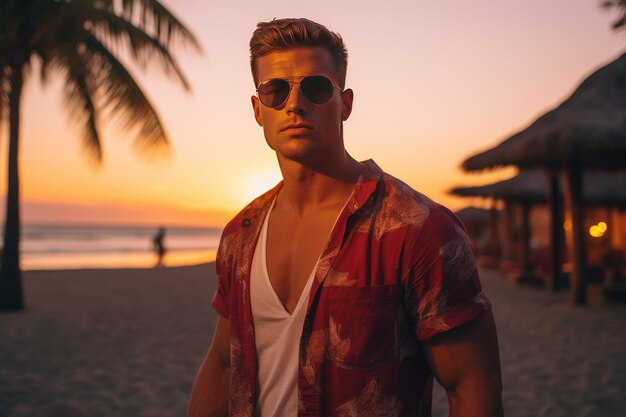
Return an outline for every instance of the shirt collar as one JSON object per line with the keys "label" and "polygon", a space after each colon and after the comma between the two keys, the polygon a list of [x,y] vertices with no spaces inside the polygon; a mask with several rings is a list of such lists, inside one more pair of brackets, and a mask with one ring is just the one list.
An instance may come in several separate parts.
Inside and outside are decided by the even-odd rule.
{"label": "shirt collar", "polygon": [[[349,215],[351,215],[361,208],[365,204],[376,189],[377,185],[383,174],[382,169],[371,159],[362,162],[363,168],[355,186],[349,205],[348,204]],[[258,198],[250,204],[244,210],[244,227],[248,227],[251,222],[257,224],[263,220],[264,216],[271,206],[274,199],[284,183],[281,182]]]}
{"label": "shirt collar", "polygon": [[382,169],[371,159],[362,162],[363,166],[363,169],[357,181],[349,208],[351,214],[352,214],[361,208],[368,200],[377,187],[378,183],[382,177],[383,173]]}

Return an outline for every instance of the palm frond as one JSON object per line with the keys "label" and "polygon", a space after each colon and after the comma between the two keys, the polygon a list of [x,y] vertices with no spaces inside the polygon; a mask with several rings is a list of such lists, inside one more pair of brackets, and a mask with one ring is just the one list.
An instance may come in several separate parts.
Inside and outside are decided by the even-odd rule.
{"label": "palm frond", "polygon": [[617,20],[612,23],[612,28],[616,30],[622,29],[622,28],[626,27],[626,10],[623,15]]}
{"label": "palm frond", "polygon": [[134,147],[140,154],[151,157],[170,153],[169,139],[164,127],[155,109],[132,76],[114,55],[94,36],[87,38],[86,45],[90,60],[89,64],[92,75],[96,81],[97,94],[101,100],[103,109],[111,116],[117,117],[121,121],[123,129],[128,130],[139,129],[134,142]]}
{"label": "palm frond", "polygon": [[601,3],[601,7],[609,10],[616,9],[618,10],[620,14],[618,18],[612,24],[612,29],[617,30],[626,29],[626,0],[603,0]]}
{"label": "palm frond", "polygon": [[83,153],[94,166],[100,166],[102,162],[102,146],[97,122],[99,113],[96,103],[96,93],[97,87],[92,76],[84,46],[79,43],[75,45],[67,44],[55,51],[55,55],[38,54],[41,61],[41,77],[44,82],[49,79],[52,74],[62,76],[65,82],[63,93],[63,104],[69,114],[70,120],[77,123],[81,129],[81,139]]}
{"label": "palm frond", "polygon": [[190,90],[190,85],[178,64],[169,51],[166,45],[160,43],[158,39],[150,36],[142,30],[123,18],[103,10],[93,12],[91,23],[91,32],[106,45],[107,49],[118,51],[124,50],[129,52],[134,60],[143,68],[156,59],[160,62],[162,68],[166,75],[173,76],[178,79],[186,90]]}
{"label": "palm frond", "polygon": [[167,47],[174,41],[180,41],[184,45],[192,46],[197,52],[202,50],[196,38],[180,21],[177,17],[157,0],[123,0],[123,3],[133,3],[134,16],[139,16],[140,20],[139,27],[151,34]]}
{"label": "palm frond", "polygon": [[46,87],[50,79],[50,73],[56,70],[61,70],[63,69],[62,65],[58,64],[54,58],[50,55],[48,50],[42,49],[34,51],[34,56],[38,58],[40,62],[39,71],[39,76],[42,86]]}
{"label": "palm frond", "polygon": [[601,3],[601,7],[605,8],[622,7],[626,7],[626,0],[603,0]]}
{"label": "palm frond", "polygon": [[95,166],[99,166],[103,158],[102,146],[97,123],[99,112],[95,102],[97,88],[86,54],[79,49],[70,50],[62,56],[56,59],[64,62],[48,62],[46,66],[61,68],[65,73],[65,87],[63,93],[65,107],[69,110],[70,116],[82,129],[82,148],[84,153]]}
{"label": "palm frond", "polygon": [[7,116],[9,111],[9,88],[8,67],[4,65],[0,61],[0,141],[9,133],[7,128],[8,124]]}
{"label": "palm frond", "polygon": [[29,17],[31,21],[31,32],[28,37],[29,45],[34,49],[40,50],[48,46],[54,46],[60,35],[65,35],[65,38],[72,34],[72,28],[82,24],[86,15],[88,15],[90,8],[86,1],[58,2],[35,2],[35,7],[38,6],[37,13],[32,13]]}
{"label": "palm frond", "polygon": [[196,39],[186,27],[164,7],[159,2],[144,0],[118,1],[106,0],[94,1],[92,0],[63,2],[50,17],[39,25],[31,38],[32,46],[40,51],[49,48],[53,48],[60,43],[49,38],[51,34],[71,33],[74,39],[65,39],[65,41],[81,42],[75,37],[85,28],[97,36],[107,47],[115,52],[128,52],[143,70],[152,62],[157,59],[166,75],[177,78],[186,90],[190,90],[190,86],[180,67],[170,52],[170,48],[175,40],[179,40],[184,44],[190,45],[200,52],[200,47]]}
{"label": "palm frond", "polygon": [[9,2],[29,7],[30,18],[27,51],[32,56],[37,56],[41,61],[40,77],[44,83],[54,74],[62,74],[67,86],[64,93],[65,102],[73,117],[78,120],[82,129],[83,148],[93,161],[98,162],[102,159],[102,149],[97,127],[98,115],[114,116],[120,120],[123,129],[137,132],[134,144],[137,151],[144,156],[169,154],[170,148],[167,133],[155,109],[135,80],[117,57],[127,54],[143,69],[152,63],[157,62],[166,75],[179,81],[187,91],[191,87],[170,49],[175,43],[191,46],[200,51],[200,47],[194,35],[160,2],[155,0],[101,0],[41,1],[22,3],[18,0]]}
{"label": "palm frond", "polygon": [[195,36],[180,21],[172,12],[157,0],[100,0],[95,3],[96,8],[104,9],[132,23],[156,39],[168,48],[174,42],[181,42],[184,46],[189,46],[200,52],[201,48]]}
{"label": "palm frond", "polygon": [[[7,67],[0,62],[0,128],[4,127],[3,123],[5,119],[6,115],[8,111],[9,101],[9,80],[7,71]],[[0,137],[3,135],[0,131]]]}

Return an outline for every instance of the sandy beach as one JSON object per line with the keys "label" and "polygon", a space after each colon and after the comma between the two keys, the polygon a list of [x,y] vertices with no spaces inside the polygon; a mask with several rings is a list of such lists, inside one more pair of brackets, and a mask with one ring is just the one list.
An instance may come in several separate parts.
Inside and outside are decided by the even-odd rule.
{"label": "sandy beach", "polygon": [[214,284],[212,264],[201,266],[136,270],[33,271],[24,273],[27,312],[0,315],[0,355],[2,362],[0,369],[0,416],[43,417],[114,416],[133,417],[183,416],[194,375],[210,341],[215,315],[210,304]]}
{"label": "sandy beach", "polygon": [[[137,270],[32,271],[24,273],[24,284],[28,308],[25,312],[0,314],[0,417],[77,417],[81,416],[166,417],[184,416],[188,394],[197,368],[209,343],[215,318],[210,302],[214,287],[213,265]],[[514,287],[502,280],[496,271],[482,270],[483,285],[495,305],[503,369],[505,415],[510,416],[616,417],[625,415],[626,403],[623,388],[626,384],[626,306],[573,307],[568,304],[566,293],[552,296],[538,289]],[[439,388],[435,390],[433,417],[447,416],[445,394]]]}

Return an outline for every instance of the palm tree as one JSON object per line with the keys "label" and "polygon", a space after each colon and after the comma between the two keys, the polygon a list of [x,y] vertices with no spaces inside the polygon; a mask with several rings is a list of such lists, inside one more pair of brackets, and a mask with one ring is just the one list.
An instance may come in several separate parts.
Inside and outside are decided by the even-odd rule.
{"label": "palm tree", "polygon": [[603,0],[601,4],[602,7],[608,9],[614,9],[614,8],[619,10],[619,16],[617,20],[613,22],[612,27],[616,30],[626,30],[626,0]]}
{"label": "palm tree", "polygon": [[71,115],[82,127],[82,144],[86,154],[94,164],[100,164],[103,158],[99,122],[101,114],[116,116],[124,129],[137,131],[133,146],[143,155],[163,154],[169,152],[169,140],[162,123],[155,109],[119,58],[120,54],[126,53],[142,68],[157,60],[165,74],[178,80],[187,91],[189,85],[170,50],[175,43],[189,45],[200,51],[198,42],[188,29],[165,7],[158,0],[0,0],[0,125],[7,121],[9,133],[8,182],[4,242],[0,267],[0,310],[15,310],[23,308],[20,265],[19,169],[20,103],[24,84],[32,74],[33,64],[37,60],[41,78],[44,83],[53,76],[63,79],[65,104]]}

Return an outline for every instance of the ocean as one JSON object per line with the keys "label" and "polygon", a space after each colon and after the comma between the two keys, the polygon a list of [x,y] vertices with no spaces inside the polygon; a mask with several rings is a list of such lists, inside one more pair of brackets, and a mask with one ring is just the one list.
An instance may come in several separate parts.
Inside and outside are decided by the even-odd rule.
{"label": "ocean", "polygon": [[[156,228],[148,227],[70,226],[48,225],[22,226],[21,251],[21,265],[23,270],[56,269],[108,268],[147,268],[157,266],[158,256],[154,248],[153,239],[157,232]],[[165,253],[160,265],[171,266],[196,264],[214,261],[221,233],[220,228],[179,228],[166,228],[164,238]]]}

